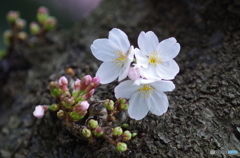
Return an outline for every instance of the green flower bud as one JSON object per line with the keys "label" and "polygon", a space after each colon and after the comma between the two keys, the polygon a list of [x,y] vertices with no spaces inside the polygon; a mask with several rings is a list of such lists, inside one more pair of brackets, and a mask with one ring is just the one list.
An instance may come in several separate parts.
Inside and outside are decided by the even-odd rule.
{"label": "green flower bud", "polygon": [[131,135],[132,138],[136,136],[138,134],[136,133],[132,133],[132,137]]}
{"label": "green flower bud", "polygon": [[54,89],[50,90],[50,92],[51,96],[55,98],[60,95],[62,94],[62,90],[60,89]]}
{"label": "green flower bud", "polygon": [[65,112],[63,110],[59,110],[57,113],[57,117],[60,119],[64,119],[65,117]]}
{"label": "green flower bud", "polygon": [[113,135],[114,136],[118,136],[122,135],[123,131],[121,127],[115,127],[115,129],[114,127],[112,131]]}
{"label": "green flower bud", "polygon": [[114,110],[114,102],[111,100],[107,99],[104,103],[104,107],[108,110]]}
{"label": "green flower bud", "polygon": [[53,111],[57,111],[59,109],[59,105],[57,104],[53,104],[49,106],[48,105],[48,109]]}
{"label": "green flower bud", "polygon": [[122,127],[126,129],[129,129],[129,124],[125,123],[121,125],[123,126]]}
{"label": "green flower bud", "polygon": [[128,104],[120,104],[118,108],[118,110],[127,110],[129,108]]}
{"label": "green flower bud", "polygon": [[49,15],[49,11],[46,7],[42,6],[38,9],[37,14],[37,21],[41,24],[42,24],[48,19]]}
{"label": "green flower bud", "polygon": [[130,140],[132,135],[130,131],[126,130],[127,131],[124,131],[122,135],[122,139],[123,141],[127,141]]}
{"label": "green flower bud", "polygon": [[41,30],[40,26],[35,22],[31,22],[29,26],[30,31],[32,35],[36,35],[40,34]]}
{"label": "green flower bud", "polygon": [[98,126],[98,121],[91,119],[88,123],[89,127],[93,129],[96,129]]}
{"label": "green flower bud", "polygon": [[126,99],[120,98],[118,100],[120,104],[122,104],[126,103]]}
{"label": "green flower bud", "polygon": [[43,23],[43,28],[48,31],[52,30],[56,27],[57,21],[55,17],[49,16],[47,20]]}
{"label": "green flower bud", "polygon": [[92,134],[90,130],[86,128],[84,128],[83,130],[82,128],[81,134],[86,138],[90,138]]}
{"label": "green flower bud", "polygon": [[26,21],[23,19],[20,18],[16,20],[16,25],[18,29],[23,29],[26,25]]}
{"label": "green flower bud", "polygon": [[69,116],[72,118],[74,122],[76,122],[83,118],[85,115],[84,116],[78,113],[73,111],[74,112],[70,112]]}
{"label": "green flower bud", "polygon": [[15,23],[18,18],[20,17],[20,13],[17,11],[9,11],[6,16],[7,21],[10,23]]}
{"label": "green flower bud", "polygon": [[117,151],[123,152],[127,150],[127,144],[122,142],[118,142],[116,146]]}
{"label": "green flower bud", "polygon": [[11,30],[6,30],[5,32],[4,30],[3,37],[4,43],[7,45],[9,45],[11,41],[11,38],[13,34]]}
{"label": "green flower bud", "polygon": [[93,132],[94,136],[98,137],[102,136],[104,132],[102,128],[101,127],[97,127]]}

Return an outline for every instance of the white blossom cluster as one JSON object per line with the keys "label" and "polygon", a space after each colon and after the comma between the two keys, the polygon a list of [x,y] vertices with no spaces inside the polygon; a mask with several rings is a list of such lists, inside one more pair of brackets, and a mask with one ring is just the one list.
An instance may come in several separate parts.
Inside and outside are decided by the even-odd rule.
{"label": "white blossom cluster", "polygon": [[177,56],[180,50],[180,45],[173,36],[160,42],[155,34],[151,31],[145,32],[141,32],[138,38],[138,44],[139,48],[132,47],[127,36],[121,29],[113,28],[109,33],[109,38],[96,39],[91,46],[91,50],[93,54],[98,60],[103,61],[96,74],[100,79],[100,84],[106,84],[111,82],[118,78],[118,81],[122,81],[119,85],[115,87],[115,98],[124,98],[129,99],[129,107],[128,112],[130,117],[134,119],[139,120],[145,117],[149,111],[154,114],[159,116],[166,112],[168,108],[168,99],[164,92],[168,92],[173,90],[175,86],[171,80],[175,78],[176,75],[179,71],[179,67],[173,59]]}

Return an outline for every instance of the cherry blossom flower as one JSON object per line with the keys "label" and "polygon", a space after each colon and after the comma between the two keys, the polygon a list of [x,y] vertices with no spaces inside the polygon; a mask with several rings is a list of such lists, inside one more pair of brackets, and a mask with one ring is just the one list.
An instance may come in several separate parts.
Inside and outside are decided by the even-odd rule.
{"label": "cherry blossom flower", "polygon": [[129,105],[128,112],[130,117],[134,119],[139,120],[143,118],[147,115],[148,111],[150,111],[154,114],[159,116],[166,112],[168,108],[168,100],[167,96],[162,92],[166,92],[171,91],[175,88],[175,86],[172,81],[164,81],[162,80],[156,81],[141,79],[135,81],[131,80],[127,80],[122,82],[117,86],[115,88],[115,97],[118,98],[124,98],[129,99]]}
{"label": "cherry blossom flower", "polygon": [[177,64],[173,59],[177,56],[180,50],[180,46],[179,44],[174,37],[169,38],[164,40],[159,43],[159,41],[156,35],[151,31],[146,32],[146,33],[142,31],[139,36],[138,39],[138,45],[141,51],[135,54],[136,59],[138,64],[141,65],[141,74],[143,74],[142,78],[153,79],[174,79],[174,78],[179,71],[179,68]]}
{"label": "cherry blossom flower", "polygon": [[102,84],[106,84],[111,82],[118,78],[118,82],[126,78],[127,77],[131,62],[133,61],[134,53],[133,54],[134,49],[133,46],[130,46],[130,43],[126,34],[122,31],[120,29],[114,28],[109,32],[109,36],[108,39],[104,38],[105,39],[99,39],[95,40],[91,46],[91,50],[94,56],[99,60],[103,61],[96,74],[96,76],[99,76],[101,85]]}

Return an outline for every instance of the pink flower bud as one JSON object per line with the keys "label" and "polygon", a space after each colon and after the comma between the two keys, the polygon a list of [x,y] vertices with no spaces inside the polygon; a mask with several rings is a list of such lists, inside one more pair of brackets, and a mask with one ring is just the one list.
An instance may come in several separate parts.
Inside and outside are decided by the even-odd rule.
{"label": "pink flower bud", "polygon": [[37,13],[48,14],[49,14],[49,12],[48,8],[47,8],[43,6],[42,6],[38,8]]}
{"label": "pink flower bud", "polygon": [[94,88],[96,88],[100,83],[100,78],[97,76],[93,78],[92,83],[94,83]]}
{"label": "pink flower bud", "polygon": [[89,86],[87,85],[90,85],[92,81],[92,77],[89,75],[87,75],[83,77],[81,81],[80,89],[83,91],[84,90]]}
{"label": "pink flower bud", "polygon": [[131,80],[136,80],[141,78],[140,75],[140,69],[138,65],[136,64],[135,63],[134,67],[130,67],[129,69],[128,76]]}
{"label": "pink flower bud", "polygon": [[68,88],[68,81],[66,77],[64,76],[62,76],[58,81],[58,83],[60,87],[63,91],[66,91]]}
{"label": "pink flower bud", "polygon": [[91,89],[93,90],[90,90],[87,94],[83,95],[83,99],[85,99],[85,100],[89,98],[94,94],[95,90],[96,89]]}
{"label": "pink flower bud", "polygon": [[44,116],[44,112],[45,110],[44,106],[40,105],[36,106],[34,111],[33,114],[34,116],[38,118],[42,118]]}
{"label": "pink flower bud", "polygon": [[73,110],[76,112],[81,113],[85,111],[87,111],[87,109],[88,109],[90,105],[89,105],[88,101],[82,101],[80,102],[75,106]]}
{"label": "pink flower bud", "polygon": [[74,84],[74,89],[75,91],[80,89],[81,81],[80,79],[76,79],[75,83]]}
{"label": "pink flower bud", "polygon": [[80,105],[84,108],[82,109],[87,110],[89,108],[90,104],[89,105],[88,101],[84,101],[80,102]]}

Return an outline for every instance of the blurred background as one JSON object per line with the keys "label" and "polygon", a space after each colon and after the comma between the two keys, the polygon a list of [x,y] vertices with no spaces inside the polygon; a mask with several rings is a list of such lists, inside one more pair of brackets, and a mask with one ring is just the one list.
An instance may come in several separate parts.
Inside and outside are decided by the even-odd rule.
{"label": "blurred background", "polygon": [[21,15],[21,18],[26,20],[27,24],[25,31],[29,32],[28,25],[31,21],[36,21],[36,14],[37,10],[40,6],[44,6],[48,8],[50,12],[50,15],[56,17],[58,21],[58,26],[60,26],[60,28],[66,29],[70,29],[73,25],[76,22],[89,15],[91,11],[95,9],[99,4],[99,3],[104,0],[10,0],[6,1],[0,1],[0,32],[1,36],[0,41],[0,49],[4,49],[5,47],[3,40],[2,35],[4,31],[10,28],[6,20],[6,15],[8,11],[12,10],[19,11]]}

